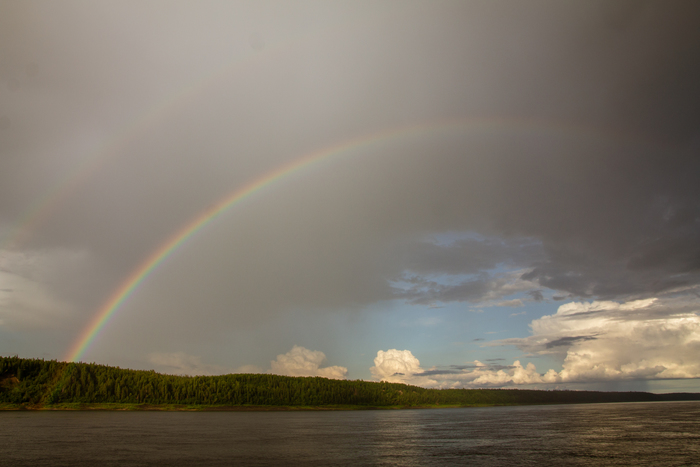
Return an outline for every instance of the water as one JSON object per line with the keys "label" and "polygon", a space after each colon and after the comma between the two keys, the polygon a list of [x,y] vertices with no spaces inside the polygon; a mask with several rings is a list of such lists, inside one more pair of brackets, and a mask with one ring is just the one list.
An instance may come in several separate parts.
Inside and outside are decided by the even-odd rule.
{"label": "water", "polygon": [[101,466],[181,465],[480,465],[665,466],[700,465],[700,403],[695,402],[639,403],[508,407],[423,410],[324,412],[0,412],[0,465],[25,466],[97,465]]}

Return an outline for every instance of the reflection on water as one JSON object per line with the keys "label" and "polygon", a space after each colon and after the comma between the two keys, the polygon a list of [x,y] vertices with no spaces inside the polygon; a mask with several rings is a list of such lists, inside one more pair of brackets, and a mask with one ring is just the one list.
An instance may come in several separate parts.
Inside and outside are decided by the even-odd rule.
{"label": "reflection on water", "polygon": [[300,464],[344,465],[572,465],[581,466],[616,465],[700,465],[700,402],[667,402],[422,410],[329,412],[0,412],[0,464],[5,465],[245,465]]}

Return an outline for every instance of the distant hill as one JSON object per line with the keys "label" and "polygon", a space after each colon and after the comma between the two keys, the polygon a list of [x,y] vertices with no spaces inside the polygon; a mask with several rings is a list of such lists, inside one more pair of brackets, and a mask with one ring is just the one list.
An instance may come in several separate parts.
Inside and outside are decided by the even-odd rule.
{"label": "distant hill", "polygon": [[71,363],[14,357],[0,357],[0,408],[52,408],[92,406],[107,408],[114,404],[160,406],[240,407],[278,407],[351,408],[432,407],[617,402],[687,400],[700,400],[700,393],[660,394],[637,392],[552,391],[508,389],[429,389],[397,383],[333,380],[317,377],[292,377],[264,374],[234,374],[218,376],[179,376],[159,374],[154,371],[139,371],[94,364]]}

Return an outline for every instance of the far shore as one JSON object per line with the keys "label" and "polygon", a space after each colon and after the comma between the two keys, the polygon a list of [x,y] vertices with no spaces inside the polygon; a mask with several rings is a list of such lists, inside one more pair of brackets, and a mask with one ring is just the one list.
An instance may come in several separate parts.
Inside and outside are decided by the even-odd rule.
{"label": "far shore", "polygon": [[[313,406],[258,406],[252,405],[230,406],[208,405],[158,404],[93,403],[81,403],[41,404],[36,405],[0,403],[0,411],[148,411],[211,412],[215,411],[230,412],[272,412],[295,411],[346,411],[369,410],[409,410],[489,407],[547,405],[563,405],[559,403],[547,403],[525,404],[520,403],[504,404],[446,405],[398,406],[333,405]],[[679,401],[641,401],[644,402],[695,402],[691,400]],[[573,405],[590,404],[589,402],[562,404],[564,405]],[[602,403],[620,403],[618,402],[598,402]],[[636,403],[632,401],[622,403]]]}
{"label": "far shore", "polygon": [[27,404],[14,404],[0,403],[0,411],[180,411],[191,412],[214,411],[259,412],[298,411],[340,411],[373,410],[427,409],[481,407],[499,405],[523,405],[521,404],[497,404],[464,406],[456,405],[406,406],[380,406],[346,405],[302,406],[260,406],[246,405],[238,406],[159,404],[133,404],[111,403],[66,403],[50,405],[46,404],[33,405]]}

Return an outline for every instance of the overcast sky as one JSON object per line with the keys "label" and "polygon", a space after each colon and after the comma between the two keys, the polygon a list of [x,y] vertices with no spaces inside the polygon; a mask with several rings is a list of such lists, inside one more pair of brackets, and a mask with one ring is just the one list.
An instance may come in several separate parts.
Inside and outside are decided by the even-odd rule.
{"label": "overcast sky", "polygon": [[234,191],[314,152],[332,154],[272,182],[222,213],[173,251],[117,310],[81,358],[85,361],[182,374],[217,374],[240,371],[398,381],[432,387],[523,387],[700,391],[700,84],[700,3],[695,1],[592,0],[582,1],[302,1],[281,2],[70,1],[1,1],[0,17],[0,354],[64,360],[97,312],[144,261],[178,231]]}

